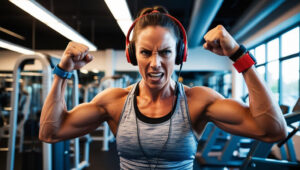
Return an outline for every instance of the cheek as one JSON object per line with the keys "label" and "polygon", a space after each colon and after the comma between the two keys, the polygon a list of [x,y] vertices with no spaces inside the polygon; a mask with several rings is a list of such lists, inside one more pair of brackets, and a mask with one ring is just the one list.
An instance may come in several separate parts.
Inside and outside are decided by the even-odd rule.
{"label": "cheek", "polygon": [[168,75],[172,74],[174,70],[175,65],[175,61],[173,58],[171,61],[170,59],[167,63],[166,61],[165,70],[169,71],[168,72]]}
{"label": "cheek", "polygon": [[138,66],[139,72],[142,77],[144,77],[145,72],[146,68],[145,64],[143,63],[145,62],[139,61],[138,62]]}

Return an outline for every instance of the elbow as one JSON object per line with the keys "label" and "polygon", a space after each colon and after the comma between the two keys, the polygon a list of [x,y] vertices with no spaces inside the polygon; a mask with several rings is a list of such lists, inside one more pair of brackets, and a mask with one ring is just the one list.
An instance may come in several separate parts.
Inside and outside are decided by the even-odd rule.
{"label": "elbow", "polygon": [[42,125],[39,132],[39,140],[46,143],[52,143],[50,144],[55,143],[61,141],[57,139],[53,133],[49,133],[51,130],[46,131],[43,127]]}
{"label": "elbow", "polygon": [[51,137],[47,137],[43,134],[39,133],[39,140],[46,143],[52,144],[58,142],[60,141]]}
{"label": "elbow", "polygon": [[288,134],[286,128],[282,128],[282,130],[268,134],[267,134],[261,139],[263,142],[274,143],[279,142],[285,139],[286,139],[286,138]]}
{"label": "elbow", "polygon": [[278,136],[267,137],[261,140],[264,142],[271,143],[276,143],[281,141],[285,139],[287,135],[284,133],[285,134],[276,135]]}
{"label": "elbow", "polygon": [[287,128],[285,125],[283,129],[281,132],[279,138],[280,136],[279,141],[281,141],[287,138],[288,134]]}
{"label": "elbow", "polygon": [[283,140],[287,138],[288,134],[287,125],[286,127],[286,122],[283,122],[285,123],[281,123],[283,124],[280,129],[280,131],[279,129],[276,136],[278,136],[274,139],[278,139],[274,142],[278,142]]}
{"label": "elbow", "polygon": [[58,142],[53,139],[48,137],[46,137],[42,134],[40,132],[39,136],[39,140],[46,143],[53,144],[51,143],[55,143]]}

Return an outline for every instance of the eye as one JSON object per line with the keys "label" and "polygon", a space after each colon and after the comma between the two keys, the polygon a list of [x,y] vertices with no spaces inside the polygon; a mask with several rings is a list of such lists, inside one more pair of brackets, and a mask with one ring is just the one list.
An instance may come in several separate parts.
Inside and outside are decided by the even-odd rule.
{"label": "eye", "polygon": [[159,55],[164,56],[168,56],[173,52],[171,50],[167,49],[159,51]]}
{"label": "eye", "polygon": [[144,56],[147,57],[151,56],[152,52],[150,50],[146,50],[144,49],[139,52]]}

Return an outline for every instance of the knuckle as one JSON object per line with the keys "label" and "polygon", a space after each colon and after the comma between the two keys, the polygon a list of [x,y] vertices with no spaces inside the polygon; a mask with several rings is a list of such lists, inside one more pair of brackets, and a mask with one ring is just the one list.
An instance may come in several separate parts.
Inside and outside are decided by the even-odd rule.
{"label": "knuckle", "polygon": [[219,31],[218,34],[218,36],[222,38],[223,36],[224,38],[224,32],[223,31]]}
{"label": "knuckle", "polygon": [[225,29],[224,28],[224,26],[220,24],[216,26],[218,27],[217,28],[221,30]]}
{"label": "knuckle", "polygon": [[73,45],[74,47],[75,43],[74,41],[70,41],[68,44],[68,46],[72,47]]}

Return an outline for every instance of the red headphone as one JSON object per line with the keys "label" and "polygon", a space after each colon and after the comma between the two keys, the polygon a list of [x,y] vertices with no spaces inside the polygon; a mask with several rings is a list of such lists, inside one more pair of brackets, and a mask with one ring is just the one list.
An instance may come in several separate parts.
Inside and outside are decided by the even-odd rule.
{"label": "red headphone", "polygon": [[[183,63],[181,62],[186,62],[187,56],[187,38],[185,30],[181,23],[174,17],[168,14],[160,13],[167,16],[173,20],[177,25],[181,31],[182,35],[182,39],[179,39],[178,43],[177,44],[177,53],[176,57],[175,64],[179,65]],[[154,10],[152,12],[145,14],[137,18],[133,23],[129,29],[126,38],[126,55],[128,63],[130,63],[134,65],[137,65],[137,61],[135,53],[135,44],[130,42],[129,39],[131,32],[133,29],[137,21],[141,18],[147,15],[159,12],[160,11]]]}

